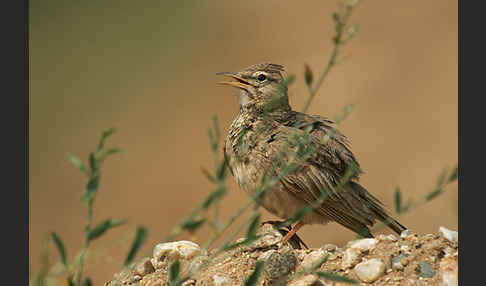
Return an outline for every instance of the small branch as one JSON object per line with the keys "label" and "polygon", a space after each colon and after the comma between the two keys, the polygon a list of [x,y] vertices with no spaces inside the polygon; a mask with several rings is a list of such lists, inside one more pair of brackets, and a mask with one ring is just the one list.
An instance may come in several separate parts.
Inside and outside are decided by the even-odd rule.
{"label": "small branch", "polygon": [[327,65],[320,77],[318,79],[316,83],[312,87],[312,83],[308,83],[309,92],[309,96],[305,104],[302,112],[307,112],[308,108],[331,69],[338,63],[336,60],[341,51],[341,47],[346,44],[349,39],[355,34],[356,30],[356,26],[353,26],[348,32],[346,38],[343,38],[344,30],[345,27],[354,7],[359,1],[351,1],[346,5],[345,10],[342,14],[336,13],[333,14],[333,18],[335,22],[336,34],[333,40],[334,46],[331,56]]}

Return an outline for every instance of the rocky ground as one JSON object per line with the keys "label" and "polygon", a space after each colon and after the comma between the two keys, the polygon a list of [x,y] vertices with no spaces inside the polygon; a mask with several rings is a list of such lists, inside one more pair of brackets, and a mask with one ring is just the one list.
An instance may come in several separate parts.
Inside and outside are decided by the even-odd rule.
{"label": "rocky ground", "polygon": [[336,281],[341,275],[352,279],[361,285],[435,285],[448,286],[457,285],[458,261],[458,233],[441,227],[437,234],[420,235],[405,230],[399,237],[394,235],[380,235],[375,238],[362,239],[351,241],[342,247],[329,244],[324,245],[320,248],[306,249],[297,249],[298,244],[288,245],[278,244],[283,235],[271,225],[265,224],[257,231],[261,237],[248,246],[244,245],[218,254],[210,251],[201,255],[199,245],[189,241],[182,241],[158,244],[154,249],[152,257],[144,258],[114,276],[113,280],[104,284],[108,286],[158,286],[167,285],[170,278],[170,264],[177,259],[180,263],[180,276],[189,278],[181,284],[185,286],[222,285],[244,285],[246,280],[254,271],[258,261],[264,261],[263,270],[256,285],[327,286],[350,285],[343,281]]}

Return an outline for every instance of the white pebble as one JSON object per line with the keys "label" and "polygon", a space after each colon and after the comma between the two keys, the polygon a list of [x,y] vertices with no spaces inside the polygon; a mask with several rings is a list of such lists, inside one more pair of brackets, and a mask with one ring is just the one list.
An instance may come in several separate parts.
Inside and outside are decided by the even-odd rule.
{"label": "white pebble", "polygon": [[446,258],[442,259],[439,266],[441,275],[442,281],[440,285],[443,286],[457,286],[458,284],[458,268],[457,261],[451,258]]}
{"label": "white pebble", "polygon": [[314,284],[318,281],[318,277],[314,275],[310,274],[299,278],[289,283],[288,286],[307,286],[316,285]]}
{"label": "white pebble", "polygon": [[300,266],[305,269],[310,269],[318,262],[322,260],[325,255],[325,253],[323,250],[319,249],[313,251],[304,257],[304,258]]}
{"label": "white pebble", "polygon": [[450,241],[454,243],[458,243],[458,233],[457,231],[453,231],[441,226],[440,228],[439,226],[439,231],[444,237],[445,238]]}
{"label": "white pebble", "polygon": [[161,261],[168,257],[172,260],[172,259],[183,260],[187,260],[192,258],[200,251],[200,247],[197,244],[190,241],[178,241],[176,242],[161,243],[156,245],[153,251],[153,257],[157,261]]}
{"label": "white pebble", "polygon": [[371,259],[360,263],[354,267],[354,271],[360,280],[364,282],[369,283],[373,282],[376,280],[384,273],[385,269],[385,265],[381,260],[375,259]]}
{"label": "white pebble", "polygon": [[405,238],[411,234],[412,234],[412,231],[409,229],[405,229],[407,230],[402,231],[400,235],[401,238]]}
{"label": "white pebble", "polygon": [[357,249],[361,251],[367,251],[373,249],[377,245],[378,241],[377,239],[371,238],[367,238],[363,239],[357,240],[351,243],[349,247]]}
{"label": "white pebble", "polygon": [[352,267],[358,263],[361,259],[360,252],[358,249],[352,248],[347,248],[343,256],[341,265],[344,269]]}
{"label": "white pebble", "polygon": [[213,274],[212,279],[214,282],[214,286],[232,285],[231,280],[224,276],[214,275]]}
{"label": "white pebble", "polygon": [[407,254],[411,253],[410,247],[407,245],[401,245],[399,248],[402,253],[406,253]]}

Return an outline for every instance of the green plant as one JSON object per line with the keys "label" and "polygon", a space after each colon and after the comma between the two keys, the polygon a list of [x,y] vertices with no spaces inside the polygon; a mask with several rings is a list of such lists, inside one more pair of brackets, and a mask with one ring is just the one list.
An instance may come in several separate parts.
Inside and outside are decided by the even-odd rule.
{"label": "green plant", "polygon": [[[71,263],[69,262],[66,248],[61,238],[56,232],[52,232],[50,236],[59,253],[60,261],[66,275],[67,285],[86,286],[92,285],[91,279],[88,277],[83,278],[84,274],[83,271],[90,245],[92,241],[102,236],[109,230],[126,222],[126,220],[116,220],[108,218],[93,226],[93,205],[99,188],[101,176],[101,167],[104,160],[109,156],[120,152],[121,150],[117,148],[105,148],[105,141],[116,131],[113,127],[103,131],[97,148],[95,152],[91,152],[88,157],[89,168],[85,167],[79,158],[71,154],[68,154],[68,160],[86,176],[88,180],[83,193],[81,197],[81,201],[86,202],[88,208],[87,221],[84,230],[84,243],[82,248]],[[137,252],[146,239],[147,233],[147,229],[143,226],[138,226],[134,240],[123,265],[127,266],[133,262]],[[46,278],[48,273],[48,259],[47,246],[49,241],[48,239],[42,257],[41,269],[33,284],[37,286],[45,285]]]}

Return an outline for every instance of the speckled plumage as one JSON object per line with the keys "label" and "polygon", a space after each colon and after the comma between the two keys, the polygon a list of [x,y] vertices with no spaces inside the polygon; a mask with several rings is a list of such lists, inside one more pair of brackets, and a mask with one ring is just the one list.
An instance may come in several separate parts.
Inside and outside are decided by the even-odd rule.
{"label": "speckled plumage", "polygon": [[[331,135],[332,121],[324,117],[293,111],[289,105],[287,91],[281,89],[283,66],[266,63],[251,66],[237,73],[223,73],[234,78],[236,81],[224,83],[237,87],[239,92],[240,111],[232,123],[225,141],[224,151],[229,160],[229,169],[243,190],[251,195],[255,195],[265,173],[273,171],[274,175],[278,175],[281,167],[273,168],[277,162],[293,162],[297,164],[295,169],[277,182],[260,203],[266,210],[283,219],[289,219],[300,209],[316,202],[324,188],[329,195],[320,206],[299,220],[301,224],[324,224],[330,221],[334,221],[353,231],[366,237],[373,237],[368,227],[373,225],[376,220],[387,222],[390,228],[399,234],[406,228],[389,216],[379,201],[357,182],[362,172],[345,136],[336,129]],[[295,134],[305,135],[306,130],[308,137],[306,146],[313,151],[303,159],[297,154],[299,147],[295,140]],[[338,187],[350,165],[355,167],[355,171],[350,178],[349,182],[342,187]],[[287,146],[283,152],[283,146]]]}

